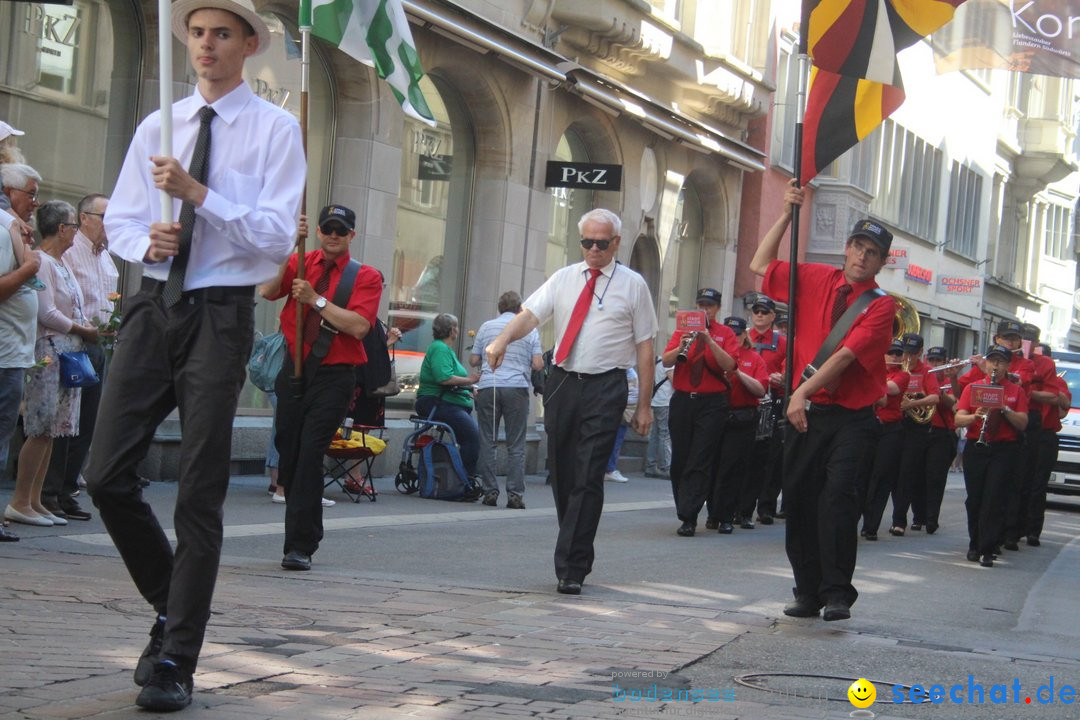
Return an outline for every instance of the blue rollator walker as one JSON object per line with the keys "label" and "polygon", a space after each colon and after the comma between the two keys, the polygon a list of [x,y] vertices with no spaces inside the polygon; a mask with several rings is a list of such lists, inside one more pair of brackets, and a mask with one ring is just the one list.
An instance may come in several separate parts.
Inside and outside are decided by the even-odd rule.
{"label": "blue rollator walker", "polygon": [[478,499],[483,492],[475,481],[467,475],[460,457],[455,434],[448,424],[433,420],[435,408],[427,418],[413,415],[409,418],[415,429],[405,438],[399,470],[395,478],[395,487],[403,494],[419,493],[421,498],[472,502]]}

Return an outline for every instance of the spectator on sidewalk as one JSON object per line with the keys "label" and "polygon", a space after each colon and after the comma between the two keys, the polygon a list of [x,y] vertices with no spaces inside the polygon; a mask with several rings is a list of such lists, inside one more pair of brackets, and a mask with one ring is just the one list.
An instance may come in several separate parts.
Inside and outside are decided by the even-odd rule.
{"label": "spectator on sidewalk", "polygon": [[627,373],[627,383],[628,387],[627,402],[627,409],[623,414],[623,419],[617,431],[614,446],[608,460],[604,480],[619,483],[625,483],[629,480],[618,469],[617,464],[626,435],[633,417],[632,407],[637,403],[639,391],[638,377],[635,368],[628,368]]}
{"label": "spectator on sidewalk", "polygon": [[653,395],[652,406],[654,417],[654,422],[651,429],[647,447],[645,477],[668,479],[670,475],[671,451],[671,440],[669,428],[669,405],[674,390],[672,382],[674,368],[665,366],[658,356],[655,362],[653,382]]}
{"label": "spectator on sidewalk", "polygon": [[509,344],[503,365],[493,371],[483,356],[483,350],[521,310],[521,296],[513,290],[502,293],[498,301],[499,316],[482,324],[477,332],[470,357],[470,366],[481,368],[476,397],[476,413],[480,436],[480,452],[478,466],[483,492],[483,505],[496,506],[499,492],[495,476],[498,443],[497,430],[501,418],[504,424],[507,450],[506,508],[524,509],[526,437],[530,407],[531,371],[543,369],[543,359],[538,330],[533,329],[526,337]]}

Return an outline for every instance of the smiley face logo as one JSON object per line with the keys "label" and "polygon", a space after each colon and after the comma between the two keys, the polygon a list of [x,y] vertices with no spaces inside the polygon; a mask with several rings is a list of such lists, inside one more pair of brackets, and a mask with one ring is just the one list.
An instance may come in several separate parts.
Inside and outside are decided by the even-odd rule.
{"label": "smiley face logo", "polygon": [[868,707],[874,703],[876,699],[876,688],[874,684],[863,678],[861,678],[852,683],[848,690],[848,697],[851,704],[857,708],[863,709]]}

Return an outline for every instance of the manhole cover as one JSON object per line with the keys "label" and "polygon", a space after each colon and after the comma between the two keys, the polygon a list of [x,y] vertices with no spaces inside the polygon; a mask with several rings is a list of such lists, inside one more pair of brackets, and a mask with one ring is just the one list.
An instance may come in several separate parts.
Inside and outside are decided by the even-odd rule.
{"label": "manhole cover", "polygon": [[[253,627],[277,629],[288,629],[312,626],[315,621],[311,618],[291,611],[275,608],[260,608],[214,601],[209,625],[225,627]],[[146,602],[140,598],[117,599],[104,604],[106,608],[128,616],[148,618],[148,624],[152,618],[152,611]]]}
{"label": "manhole cover", "polygon": [[[734,679],[736,683],[745,687],[772,693],[785,695],[792,698],[849,702],[847,693],[850,685],[861,678],[795,673],[756,673],[736,676]],[[878,697],[888,697],[893,687],[910,688],[910,686],[893,682],[869,679],[867,680],[875,686]],[[904,704],[910,704],[910,700],[905,700]]]}

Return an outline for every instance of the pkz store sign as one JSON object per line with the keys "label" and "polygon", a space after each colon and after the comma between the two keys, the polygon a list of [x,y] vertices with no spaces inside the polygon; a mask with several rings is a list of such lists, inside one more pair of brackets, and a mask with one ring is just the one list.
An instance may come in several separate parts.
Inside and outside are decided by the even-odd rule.
{"label": "pkz store sign", "polygon": [[618,165],[572,162],[548,161],[546,171],[545,187],[553,187],[616,191],[621,190],[622,167]]}
{"label": "pkz store sign", "polygon": [[[77,47],[79,35],[77,31],[81,24],[81,19],[75,10],[69,13],[53,9],[46,11],[41,5],[72,5],[72,2],[57,2],[47,3],[36,2],[28,4],[27,11],[23,23],[22,31],[44,40],[70,47]],[[42,47],[40,50],[49,54],[57,54],[55,50]]]}

